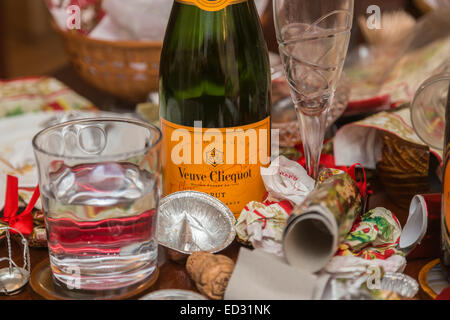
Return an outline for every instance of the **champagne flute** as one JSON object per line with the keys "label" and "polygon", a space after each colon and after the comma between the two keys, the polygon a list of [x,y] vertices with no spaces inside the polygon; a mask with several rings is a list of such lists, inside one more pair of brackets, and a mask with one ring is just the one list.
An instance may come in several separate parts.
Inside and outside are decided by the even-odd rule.
{"label": "champagne flute", "polygon": [[348,49],[353,18],[354,0],[274,0],[274,20],[277,33],[277,39],[286,77],[289,84],[292,98],[296,107],[301,133],[308,173],[313,179],[317,180],[319,169],[319,163],[326,127],[326,121],[329,109],[333,102],[336,86],[341,74]]}

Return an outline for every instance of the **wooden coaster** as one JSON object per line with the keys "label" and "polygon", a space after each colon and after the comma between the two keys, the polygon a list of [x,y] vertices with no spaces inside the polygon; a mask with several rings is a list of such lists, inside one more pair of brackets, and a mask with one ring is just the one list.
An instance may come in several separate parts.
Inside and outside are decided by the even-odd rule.
{"label": "wooden coaster", "polygon": [[124,288],[105,291],[72,290],[65,288],[56,283],[53,277],[49,260],[48,258],[37,265],[33,270],[31,276],[30,283],[33,290],[42,297],[48,300],[121,300],[128,299],[139,296],[155,284],[159,276],[159,270],[157,267],[151,276],[143,282]]}
{"label": "wooden coaster", "polygon": [[445,278],[441,270],[440,263],[440,259],[435,259],[423,267],[420,272],[418,278],[421,289],[422,294],[424,294],[427,299],[435,299],[439,295],[442,290],[450,285]]}

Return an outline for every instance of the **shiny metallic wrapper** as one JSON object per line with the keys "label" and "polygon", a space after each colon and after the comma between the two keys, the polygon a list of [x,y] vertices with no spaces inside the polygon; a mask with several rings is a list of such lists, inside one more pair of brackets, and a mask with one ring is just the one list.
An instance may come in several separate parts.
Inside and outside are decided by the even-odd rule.
{"label": "shiny metallic wrapper", "polygon": [[158,217],[158,241],[163,246],[181,253],[188,254],[199,251],[207,251],[213,253],[221,251],[230,245],[233,241],[235,237],[234,225],[236,221],[234,215],[226,205],[219,200],[205,193],[193,191],[183,191],[169,195],[161,200]]}
{"label": "shiny metallic wrapper", "polygon": [[385,273],[381,281],[381,290],[389,291],[394,292],[405,298],[411,298],[415,297],[419,289],[419,285],[416,280],[404,274],[400,273],[393,273],[389,272]]}

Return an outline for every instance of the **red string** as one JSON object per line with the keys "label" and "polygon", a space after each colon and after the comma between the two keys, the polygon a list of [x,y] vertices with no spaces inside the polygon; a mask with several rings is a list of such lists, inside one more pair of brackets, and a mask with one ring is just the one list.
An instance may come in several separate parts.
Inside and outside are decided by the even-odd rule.
{"label": "red string", "polygon": [[[361,196],[364,197],[366,196],[367,192],[367,182],[366,173],[364,167],[359,163],[355,163],[357,164],[353,164],[347,171],[347,172],[357,184],[360,190]],[[356,179],[356,167],[358,166],[362,169],[363,173],[363,181],[361,182],[357,182]]]}

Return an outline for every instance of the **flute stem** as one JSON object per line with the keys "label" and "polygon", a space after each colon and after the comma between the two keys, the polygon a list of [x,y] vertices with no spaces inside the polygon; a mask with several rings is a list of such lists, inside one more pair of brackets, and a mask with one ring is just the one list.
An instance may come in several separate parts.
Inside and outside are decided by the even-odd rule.
{"label": "flute stem", "polygon": [[306,169],[308,173],[313,179],[317,181],[319,172],[319,165],[323,144],[326,128],[326,122],[329,108],[327,108],[320,114],[309,115],[304,113],[297,107],[297,113],[300,124],[300,127],[306,163]]}

